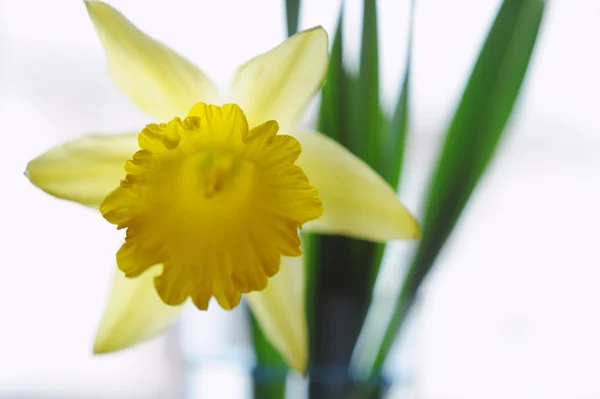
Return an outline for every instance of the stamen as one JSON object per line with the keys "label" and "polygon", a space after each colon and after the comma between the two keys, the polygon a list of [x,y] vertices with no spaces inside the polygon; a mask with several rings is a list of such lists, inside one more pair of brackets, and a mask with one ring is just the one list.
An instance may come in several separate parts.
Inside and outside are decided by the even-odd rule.
{"label": "stamen", "polygon": [[239,167],[239,162],[233,154],[222,152],[210,151],[200,156],[199,168],[200,178],[203,186],[205,198],[212,198],[217,194],[223,190],[228,180],[235,179],[236,167]]}

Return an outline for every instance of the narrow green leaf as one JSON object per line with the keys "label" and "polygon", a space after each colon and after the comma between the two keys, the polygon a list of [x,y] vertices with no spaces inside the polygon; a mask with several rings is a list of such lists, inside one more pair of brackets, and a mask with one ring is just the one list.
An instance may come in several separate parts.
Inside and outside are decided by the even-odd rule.
{"label": "narrow green leaf", "polygon": [[342,35],[343,13],[344,12],[340,11],[336,32],[334,37],[326,79],[322,89],[321,105],[319,113],[318,125],[324,133],[338,142],[342,142],[345,138],[347,126],[345,111],[347,108],[346,102],[348,95],[347,78],[343,63],[343,55],[342,51],[343,43]]}
{"label": "narrow green leaf", "polygon": [[249,311],[252,328],[252,338],[257,360],[257,365],[253,372],[253,386],[255,399],[269,398],[276,399],[285,399],[286,380],[289,369],[281,356],[278,352],[271,344],[263,333],[258,322],[253,315]]}
{"label": "narrow green leaf", "polygon": [[[321,93],[322,93],[317,125],[320,131],[339,142],[343,142],[345,134],[346,122],[345,116],[346,86],[347,77],[343,65],[342,41],[343,13],[343,8],[340,8],[336,32],[333,40],[327,75]],[[319,322],[317,318],[317,308],[320,296],[318,294],[324,282],[318,279],[321,248],[323,244],[322,237],[312,234],[305,234],[303,240],[303,250],[305,257],[306,276],[307,280],[306,289],[306,301],[307,320],[309,328],[310,358],[310,364],[318,363],[318,341],[317,326]]]}
{"label": "narrow green leaf", "polygon": [[299,19],[300,4],[300,0],[286,0],[286,12],[287,26],[288,36],[292,36],[298,31]]}
{"label": "narrow green leaf", "polygon": [[[343,144],[362,159],[380,174],[383,174],[384,163],[381,155],[385,144],[384,118],[380,107],[379,88],[378,31],[376,0],[363,0],[363,21],[359,72],[358,76],[348,75],[348,104],[346,109],[347,121],[347,138]],[[384,245],[361,240],[348,239],[351,254],[349,272],[354,275],[357,299],[360,300],[362,313],[360,321],[361,326],[372,298],[372,288],[379,269],[384,249]]]}
{"label": "narrow green leaf", "polygon": [[376,0],[363,0],[363,26],[359,75],[359,107],[354,110],[361,114],[358,136],[360,140],[359,156],[378,172],[382,174],[381,150],[384,144],[382,139],[383,135],[381,119],[382,113],[380,107],[379,84],[378,42],[377,19]]}
{"label": "narrow green leaf", "polygon": [[[412,55],[412,49],[413,27],[415,2],[412,0],[410,6],[409,25],[408,27],[407,54],[402,85],[391,123],[386,125],[387,120],[382,119],[382,124],[381,129],[385,134],[382,140],[383,144],[379,149],[383,159],[382,174],[385,179],[394,189],[398,190],[402,171],[404,156],[409,114],[409,100],[410,78]],[[378,276],[382,261],[385,247],[383,245],[378,247],[374,256],[373,267],[370,279],[372,291]]]}
{"label": "narrow green leaf", "polygon": [[384,176],[390,185],[396,189],[399,189],[399,182],[402,172],[408,124],[409,110],[409,96],[412,54],[412,49],[414,18],[415,1],[413,0],[410,5],[410,11],[408,32],[407,53],[404,73],[401,90],[399,96],[392,119],[390,127],[387,131],[385,148],[383,153],[385,157],[385,167]]}
{"label": "narrow green leaf", "polygon": [[371,376],[378,374],[413,302],[418,289],[453,229],[473,191],[493,156],[519,93],[537,37],[545,5],[543,0],[504,0],[479,56],[447,134],[437,167],[431,180],[427,197],[423,222],[423,236],[406,277],[392,317],[370,371]]}
{"label": "narrow green leaf", "polygon": [[[378,31],[376,0],[363,0],[363,22],[359,72],[357,83],[351,93],[350,99],[354,101],[349,109],[349,115],[355,120],[349,125],[356,127],[351,132],[349,148],[381,175],[385,175],[385,157],[381,155],[386,152],[386,134],[383,115],[380,105],[379,82]],[[372,290],[379,271],[385,245],[357,240],[353,240],[351,248],[354,255],[357,277],[362,282],[361,289],[365,304],[368,308],[372,298]]]}
{"label": "narrow green leaf", "polygon": [[[310,397],[334,399],[346,397],[350,382],[348,367],[369,303],[371,293],[368,278],[372,266],[374,243],[338,236],[312,236],[304,242],[307,265],[308,286],[307,299],[308,317],[311,335]],[[361,157],[366,157],[366,135],[360,126],[365,113],[356,111],[362,108],[360,77],[348,74],[343,65],[342,43],[343,31],[343,18],[341,9],[338,26],[334,39],[327,78],[323,88],[318,127],[320,131],[336,140]],[[334,326],[331,322],[332,316],[337,320]]]}

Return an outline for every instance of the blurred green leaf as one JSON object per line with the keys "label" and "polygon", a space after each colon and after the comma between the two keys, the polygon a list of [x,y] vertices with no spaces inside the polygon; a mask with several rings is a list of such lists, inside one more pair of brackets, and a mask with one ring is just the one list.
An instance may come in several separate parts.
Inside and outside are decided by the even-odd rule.
{"label": "blurred green leaf", "polygon": [[[411,0],[410,7],[409,26],[408,28],[407,55],[404,74],[399,96],[391,122],[382,117],[381,122],[380,129],[385,135],[380,138],[379,154],[381,154],[382,161],[381,174],[386,180],[395,190],[399,189],[400,178],[402,171],[404,156],[409,114],[409,102],[410,76],[412,56],[412,44],[414,12],[415,2]],[[379,245],[374,254],[373,266],[370,278],[372,292],[379,273],[384,253],[385,246]]]}
{"label": "blurred green leaf", "polygon": [[[322,317],[326,316],[323,307],[332,275],[331,271],[335,269],[335,264],[323,260],[327,251],[332,245],[331,241],[340,238],[306,234],[303,240],[303,250],[305,257],[307,284],[306,290],[307,310],[307,316],[309,328],[310,356],[310,372],[315,373],[314,366],[320,367],[326,356],[326,344],[323,340]],[[343,33],[343,7],[340,8],[336,31],[333,40],[327,75],[321,93],[322,93],[317,125],[319,131],[342,144],[348,137],[348,121],[347,117],[348,99],[348,77],[343,64]]]}
{"label": "blurred green leaf", "polygon": [[413,34],[415,1],[413,0],[410,5],[410,11],[408,32],[407,51],[404,74],[401,89],[391,122],[384,140],[385,145],[382,152],[385,161],[384,176],[390,185],[396,189],[398,189],[403,166],[409,114],[409,96],[412,55],[412,46]]}
{"label": "blurred green leaf", "polygon": [[337,27],[332,46],[327,74],[325,83],[322,89],[321,105],[319,112],[318,126],[330,137],[339,142],[343,142],[346,137],[347,125],[346,114],[348,94],[348,77],[344,68],[342,48],[343,46],[342,35],[343,13],[344,12],[340,11]]}
{"label": "blurred green leaf", "polygon": [[380,108],[379,83],[378,40],[376,0],[363,0],[363,25],[359,77],[359,107],[353,111],[361,114],[358,136],[360,140],[360,146],[357,154],[379,173],[383,172],[383,165],[381,161],[381,151],[384,143],[382,139],[384,134],[381,121],[382,113]]}
{"label": "blurred green leaf", "polygon": [[439,160],[429,186],[423,222],[423,236],[406,277],[392,317],[370,371],[370,377],[378,374],[413,302],[418,289],[453,229],[479,180],[492,158],[513,108],[528,66],[538,33],[545,5],[543,0],[504,0],[479,56],[447,134]]}
{"label": "blurred green leaf", "polygon": [[[385,164],[382,154],[386,145],[385,140],[385,122],[380,105],[379,86],[378,30],[376,0],[363,0],[363,21],[359,72],[359,76],[351,76],[349,80],[350,102],[347,112],[351,119],[349,125],[354,128],[350,130],[351,136],[347,146],[378,173],[384,175]],[[351,263],[358,282],[356,287],[361,291],[359,295],[364,307],[360,326],[364,321],[368,306],[371,302],[373,287],[380,267],[385,245],[361,240],[351,240]]]}
{"label": "blurred green leaf", "polygon": [[286,380],[289,368],[278,352],[271,344],[263,333],[258,322],[252,314],[250,314],[252,329],[252,335],[253,345],[257,359],[257,365],[253,373],[253,379],[254,399],[270,398],[275,399],[281,399],[285,398]]}
{"label": "blurred green leaf", "polygon": [[298,31],[299,19],[300,4],[300,0],[286,0],[286,12],[287,26],[288,36],[292,36]]}
{"label": "blurred green leaf", "polygon": [[[347,370],[371,297],[369,278],[373,264],[373,255],[376,245],[372,243],[339,236],[310,236],[305,242],[304,252],[307,256],[307,275],[309,279],[307,290],[307,301],[308,317],[311,334],[311,378],[310,398],[321,398],[334,399],[347,397],[350,379]],[[360,91],[366,88],[361,76],[347,73],[343,63],[343,18],[341,9],[337,29],[334,39],[327,78],[323,88],[318,125],[320,131],[336,140],[364,159],[368,156],[368,136],[371,132],[366,132],[368,110],[362,111],[366,103]],[[335,370],[335,375],[322,375],[323,370]],[[335,327],[330,323],[334,315],[336,320]],[[379,104],[375,103],[375,108],[379,116]],[[325,383],[324,379],[335,379]],[[368,0],[372,7],[375,3]]]}
{"label": "blurred green leaf", "polygon": [[[320,131],[338,142],[343,142],[346,135],[346,120],[347,76],[343,66],[342,41],[343,11],[341,7],[334,37],[326,79],[322,89],[322,95],[317,124]],[[311,345],[311,362],[316,360],[316,347],[317,337],[315,332],[317,323],[315,309],[319,287],[317,282],[321,241],[321,237],[313,234],[305,234],[303,241],[305,258],[307,282],[306,289],[306,305],[309,330],[309,341]]]}

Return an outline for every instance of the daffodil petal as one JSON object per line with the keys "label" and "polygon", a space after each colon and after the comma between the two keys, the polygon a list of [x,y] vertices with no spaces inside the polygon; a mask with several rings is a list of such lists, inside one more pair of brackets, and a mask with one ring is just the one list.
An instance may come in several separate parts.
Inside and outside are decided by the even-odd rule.
{"label": "daffodil petal", "polygon": [[302,152],[297,162],[304,170],[312,186],[316,188],[324,208],[323,216],[304,225],[304,230],[328,234],[341,234],[358,238],[381,242],[394,239],[415,239],[420,237],[419,224],[398,199],[393,189],[371,168],[338,143],[319,133],[313,132],[302,132],[294,135],[302,145]]}
{"label": "daffodil petal", "polygon": [[137,278],[126,278],[122,272],[116,269],[107,306],[94,343],[94,353],[103,353],[122,349],[149,339],[160,333],[173,323],[180,313],[182,306],[170,306],[163,303],[156,292],[154,278],[162,272],[162,266],[157,265],[147,271]]}
{"label": "daffodil petal", "polygon": [[137,134],[128,133],[119,135],[89,135],[64,143],[49,150],[31,161],[27,166],[25,174],[34,185],[54,196],[73,201],[92,207],[98,207],[104,198],[113,190],[118,187],[121,179],[125,177],[124,164],[139,148],[137,142]]}
{"label": "daffodil petal", "polygon": [[277,120],[283,132],[291,128],[304,111],[310,100],[316,93],[320,87],[325,77],[328,61],[328,36],[325,30],[320,26],[300,32],[273,49],[250,60],[238,69],[231,88],[232,101],[238,103],[245,111],[248,118],[249,125],[253,127],[268,120]]}
{"label": "daffodil petal", "polygon": [[274,277],[270,278],[267,287],[262,291],[247,294],[246,298],[254,315],[259,323],[264,333],[286,361],[288,365],[303,374],[306,373],[308,354],[308,345],[304,295],[305,283],[303,257],[282,257],[280,271]]}
{"label": "daffodil petal", "polygon": [[166,46],[154,40],[134,26],[120,13],[112,7],[99,1],[87,1],[86,4],[89,14],[107,54],[109,72],[116,86],[134,102],[141,109],[162,120],[169,120],[176,116],[184,117],[192,106],[199,101],[211,103],[218,102],[218,91],[209,78],[193,64]]}

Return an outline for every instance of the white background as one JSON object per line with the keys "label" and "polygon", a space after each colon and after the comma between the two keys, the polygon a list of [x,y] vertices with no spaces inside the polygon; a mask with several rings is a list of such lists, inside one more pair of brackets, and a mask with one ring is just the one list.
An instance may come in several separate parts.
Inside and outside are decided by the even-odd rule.
{"label": "white background", "polygon": [[[408,390],[419,398],[531,398],[600,397],[600,312],[600,257],[598,250],[600,215],[600,57],[598,50],[600,3],[596,0],[549,0],[538,46],[515,114],[498,155],[422,293],[408,340],[414,377]],[[29,184],[23,174],[26,162],[51,146],[85,133],[120,132],[139,129],[149,120],[113,87],[106,73],[104,54],[81,1],[0,0],[0,110],[3,151],[0,160],[1,198],[0,397],[89,398],[162,398],[178,396],[185,357],[205,355],[232,363],[227,356],[246,362],[252,357],[243,347],[245,335],[235,331],[244,312],[189,312],[177,331],[116,355],[93,357],[90,352],[94,334],[105,300],[116,250],[122,237],[94,211],[49,197]],[[411,128],[407,164],[400,196],[417,214],[434,156],[479,48],[500,2],[496,0],[418,0],[414,49]],[[226,84],[236,65],[277,44],[285,37],[283,1],[155,1],[121,0],[112,3],[142,29],[191,59],[220,84]],[[407,2],[403,0],[380,0],[382,94],[390,110],[400,84],[406,39]],[[212,398],[239,397],[249,382],[242,375],[238,368],[216,366],[187,385],[189,394]],[[339,1],[305,0],[301,18],[302,28],[322,24],[332,35]],[[360,2],[347,0],[348,57],[355,62],[360,28]],[[393,284],[379,284],[379,303],[389,303]],[[385,271],[392,277],[401,275],[401,255]],[[401,350],[390,360],[389,370],[397,369]],[[400,255],[410,251],[406,244],[398,244]]]}

